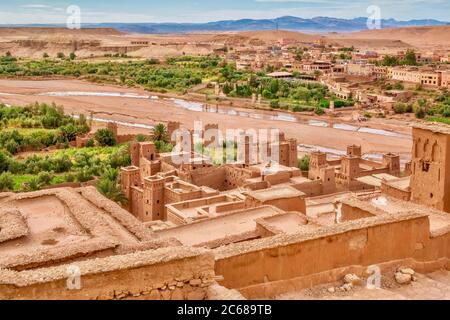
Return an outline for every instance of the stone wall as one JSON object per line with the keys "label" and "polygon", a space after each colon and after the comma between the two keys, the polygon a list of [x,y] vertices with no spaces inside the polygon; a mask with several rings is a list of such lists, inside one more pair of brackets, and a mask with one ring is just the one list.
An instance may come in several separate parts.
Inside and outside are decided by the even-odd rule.
{"label": "stone wall", "polygon": [[68,277],[68,265],[19,272],[5,269],[0,270],[0,299],[26,299],[41,300],[80,299],[105,299],[109,300],[130,299],[157,300],[201,300],[206,298],[208,287],[215,282],[214,277],[214,258],[212,254],[204,250],[184,247],[172,247],[161,249],[80,262],[76,264],[81,273],[80,280],[80,290],[71,290],[67,289]]}

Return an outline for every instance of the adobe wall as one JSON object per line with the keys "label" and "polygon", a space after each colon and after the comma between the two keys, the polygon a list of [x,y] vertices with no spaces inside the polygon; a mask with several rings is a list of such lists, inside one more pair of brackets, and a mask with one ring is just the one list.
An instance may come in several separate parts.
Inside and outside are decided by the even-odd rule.
{"label": "adobe wall", "polygon": [[294,188],[306,194],[307,197],[312,197],[319,196],[323,195],[323,189],[322,182],[319,180],[312,180],[314,181],[310,181],[299,184],[292,185]]}
{"label": "adobe wall", "polygon": [[[257,240],[243,244],[233,244],[225,248],[216,248],[216,274],[223,276],[225,280],[220,283],[228,288],[236,288],[249,298],[254,298],[253,294],[259,293],[264,296],[264,286],[299,277],[304,277],[352,265],[361,265],[365,266],[394,260],[412,258],[425,261],[431,259],[446,258],[450,256],[449,238],[448,234],[439,238],[431,238],[429,231],[429,221],[426,215],[414,213],[410,213],[395,217],[386,216],[369,218],[344,223],[333,226],[295,235],[280,235],[270,238]],[[257,290],[246,291],[250,287]],[[280,288],[287,292],[289,288]]]}
{"label": "adobe wall", "polygon": [[128,200],[128,204],[129,210],[134,216],[142,221],[143,221],[144,217],[143,201],[143,191],[141,188],[135,187],[131,187],[130,190],[130,197]]}
{"label": "adobe wall", "polygon": [[429,206],[442,211],[450,212],[450,160],[450,132],[440,132],[431,128],[416,128],[413,128],[413,157],[411,166],[412,170],[411,183],[411,201]]}
{"label": "adobe wall", "polygon": [[351,221],[360,219],[373,217],[374,215],[363,209],[356,206],[345,204],[347,203],[342,203],[341,212],[341,214],[338,222],[342,223],[343,222]]}
{"label": "adobe wall", "polygon": [[406,201],[410,201],[411,196],[411,192],[409,191],[399,189],[392,186],[383,181],[382,182],[381,187],[381,191],[382,193],[392,197]]}
{"label": "adobe wall", "polygon": [[166,248],[124,255],[86,261],[76,263],[81,273],[80,282],[81,290],[67,290],[68,265],[18,272],[4,269],[0,270],[0,300],[16,299],[49,300],[75,299],[86,300],[96,299],[109,300],[132,299],[153,300],[201,300],[206,298],[208,287],[215,282],[214,277],[214,258],[212,254],[204,249],[181,247],[170,247]]}
{"label": "adobe wall", "polygon": [[302,213],[306,213],[306,208],[305,199],[301,197],[292,197],[294,198],[289,198],[275,199],[267,201],[263,203],[259,203],[258,201],[254,202],[247,200],[248,202],[253,204],[254,207],[261,205],[270,205],[278,208],[284,211],[288,212],[293,211],[297,211]]}
{"label": "adobe wall", "polygon": [[253,172],[247,169],[243,168],[238,168],[230,166],[225,166],[225,177],[224,186],[225,190],[228,190],[237,188],[244,185],[246,180],[253,177]]}
{"label": "adobe wall", "polygon": [[136,137],[136,135],[134,134],[127,134],[125,135],[119,135],[116,137],[117,141],[118,144],[122,144],[127,142],[134,141]]}
{"label": "adobe wall", "polygon": [[264,176],[263,179],[263,180],[268,182],[272,185],[274,185],[282,183],[289,182],[291,178],[291,173],[289,172],[278,172],[276,173]]}
{"label": "adobe wall", "polygon": [[218,167],[211,167],[209,168],[203,168],[195,170],[195,172],[192,172],[192,178],[190,182],[198,186],[206,186],[218,190],[225,190],[224,181],[225,181],[226,171],[224,167],[216,168]]}

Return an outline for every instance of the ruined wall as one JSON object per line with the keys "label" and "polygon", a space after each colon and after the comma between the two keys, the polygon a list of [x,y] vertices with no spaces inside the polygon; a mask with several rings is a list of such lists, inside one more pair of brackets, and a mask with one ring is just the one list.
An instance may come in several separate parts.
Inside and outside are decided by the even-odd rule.
{"label": "ruined wall", "polygon": [[[277,282],[298,277],[308,276],[342,267],[356,264],[366,266],[382,262],[413,257],[419,258],[428,258],[425,252],[434,252],[434,243],[430,242],[429,223],[427,216],[416,214],[408,214],[401,217],[377,217],[348,222],[331,227],[292,236],[281,235],[266,239],[257,240],[243,244],[233,244],[225,248],[216,249],[216,274],[224,276],[224,280],[221,284],[229,288],[242,288],[241,292],[248,298],[257,297],[264,294],[264,287],[270,283],[275,286]],[[439,252],[439,256],[450,256],[448,244],[439,244],[442,248]],[[285,286],[282,290],[290,290]],[[241,276],[246,273],[246,277]]]}
{"label": "ruined wall", "polygon": [[171,247],[161,249],[80,262],[76,264],[81,272],[80,282],[81,290],[67,290],[67,265],[41,269],[18,272],[4,269],[0,270],[0,299],[31,299],[35,300],[86,299],[105,299],[109,300],[128,299],[157,300],[200,300],[205,299],[208,287],[214,283],[214,258],[212,254],[204,250],[184,247]]}

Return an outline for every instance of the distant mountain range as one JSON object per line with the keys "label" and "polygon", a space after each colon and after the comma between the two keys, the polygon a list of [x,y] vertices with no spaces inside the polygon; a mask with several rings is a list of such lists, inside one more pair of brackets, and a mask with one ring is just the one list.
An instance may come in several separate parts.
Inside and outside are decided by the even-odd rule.
{"label": "distant mountain range", "polygon": [[[313,32],[343,32],[367,30],[367,18],[362,17],[351,19],[344,19],[325,17],[317,17],[309,19],[305,19],[291,16],[285,16],[274,19],[252,19],[228,20],[205,23],[114,23],[82,24],[86,28],[114,28],[120,31],[132,33],[157,34],[172,33],[202,32],[209,31],[246,31],[273,30],[277,29],[294,31]],[[382,28],[395,28],[417,26],[429,26],[450,25],[450,23],[431,19],[400,21],[393,19],[382,19],[381,24]],[[20,27],[35,26],[48,26],[61,27],[61,25],[20,25]],[[10,26],[8,27],[19,27],[19,25]]]}

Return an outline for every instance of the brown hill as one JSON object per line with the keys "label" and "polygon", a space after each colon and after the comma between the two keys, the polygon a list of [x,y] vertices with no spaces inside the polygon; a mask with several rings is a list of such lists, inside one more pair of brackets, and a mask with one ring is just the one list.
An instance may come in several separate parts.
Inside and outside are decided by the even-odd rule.
{"label": "brown hill", "polygon": [[123,35],[123,33],[115,29],[111,28],[85,28],[77,30],[73,30],[65,28],[36,27],[10,28],[4,28],[0,27],[0,36],[43,36],[41,35],[50,36],[80,36],[119,35]]}
{"label": "brown hill", "polygon": [[291,31],[277,30],[268,30],[264,31],[254,31],[240,32],[236,34],[242,37],[252,39],[257,39],[266,42],[273,42],[283,40],[290,40],[304,42],[312,42],[319,39],[324,38],[322,36],[306,34],[298,32]]}
{"label": "brown hill", "polygon": [[442,47],[450,45],[450,26],[438,26],[434,27],[417,27],[397,28],[391,29],[369,30],[344,34],[334,34],[329,37],[344,39],[363,39],[367,40],[372,39],[395,40],[404,42],[417,47],[430,46],[438,46]]}

